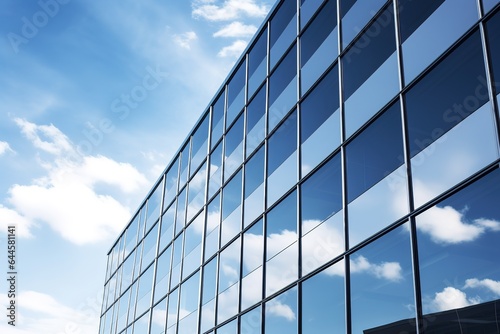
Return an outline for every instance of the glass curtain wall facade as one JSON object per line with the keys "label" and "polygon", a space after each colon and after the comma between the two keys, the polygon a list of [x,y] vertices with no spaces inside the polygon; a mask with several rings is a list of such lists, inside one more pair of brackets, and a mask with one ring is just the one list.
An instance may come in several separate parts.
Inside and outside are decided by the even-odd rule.
{"label": "glass curtain wall facade", "polygon": [[500,161],[499,156],[500,50],[500,9],[499,0],[279,0],[260,29],[167,168],[109,252],[99,334],[138,333],[240,333],[244,334],[299,333],[499,333],[500,265]]}

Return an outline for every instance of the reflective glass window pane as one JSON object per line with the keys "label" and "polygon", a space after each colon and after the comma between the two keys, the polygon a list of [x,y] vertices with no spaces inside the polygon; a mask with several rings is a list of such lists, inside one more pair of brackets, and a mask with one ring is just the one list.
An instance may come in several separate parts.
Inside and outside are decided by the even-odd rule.
{"label": "reflective glass window pane", "polygon": [[[311,24],[304,32],[301,37],[301,92],[306,93],[312,85],[326,69],[336,58],[338,54],[338,47],[336,1],[328,1]],[[305,3],[320,3],[322,1],[314,1],[310,0]]]}
{"label": "reflective glass window pane", "polygon": [[347,176],[349,227],[349,243],[351,247],[399,219],[408,213],[407,178],[404,162],[401,117],[399,103],[396,103],[387,110],[346,147],[347,163]]}
{"label": "reflective glass window pane", "polygon": [[151,299],[152,286],[153,278],[153,274],[154,266],[150,266],[146,271],[139,279],[139,285],[137,299],[136,311],[136,315],[139,315],[146,311],[150,307]]}
{"label": "reflective glass window pane", "polygon": [[270,67],[273,68],[274,66],[284,53],[288,47],[292,44],[296,37],[297,33],[297,14],[296,16],[297,7],[296,0],[284,0],[280,7],[276,12],[276,15],[271,20],[270,27]]}
{"label": "reflective glass window pane", "polygon": [[[391,328],[393,322],[403,322],[407,324],[415,324],[415,315],[410,242],[409,233],[409,227],[405,224],[352,254],[350,258],[351,313],[351,319],[352,333],[387,333],[387,328]],[[415,328],[409,333],[415,333]]]}
{"label": "reflective glass window pane", "polygon": [[295,190],[282,201],[267,214],[266,229],[266,297],[275,292],[297,279],[298,275],[298,258],[297,235],[297,201]]}
{"label": "reflective glass window pane", "polygon": [[246,63],[244,60],[235,71],[233,76],[230,80],[228,84],[227,91],[227,98],[228,100],[226,127],[229,127],[243,107],[245,103],[245,83],[246,67]]}
{"label": "reflective glass window pane", "polygon": [[242,310],[259,302],[262,298],[262,269],[264,245],[263,224],[261,220],[243,234],[243,239],[242,278]]}
{"label": "reflective glass window pane", "polygon": [[242,171],[240,170],[226,185],[223,190],[222,211],[221,236],[221,246],[223,246],[237,234],[241,231],[241,210],[242,188]]}
{"label": "reflective glass window pane", "polygon": [[224,168],[224,180],[227,180],[241,164],[243,161],[243,148],[244,126],[244,118],[242,114],[232,127],[228,131],[225,137],[225,145]]}
{"label": "reflective glass window pane", "polygon": [[491,69],[493,73],[493,86],[498,99],[500,95],[500,11],[497,11],[495,15],[490,19],[486,23],[486,28],[488,40],[488,45],[490,56]]}
{"label": "reflective glass window pane", "polygon": [[406,105],[415,199],[416,206],[420,205],[484,166],[498,156],[496,145],[496,134],[492,120],[491,107],[488,103],[488,95],[481,43],[479,32],[475,32],[411,89],[406,95]]}
{"label": "reflective glass window pane", "polygon": [[[388,6],[350,48],[342,59],[343,63],[344,78],[345,120],[346,136],[348,137],[367,121],[394,97],[399,92],[399,83],[394,21],[392,6]],[[367,4],[367,1],[360,1]]]}
{"label": "reflective glass window pane", "polygon": [[244,227],[248,226],[252,221],[262,214],[264,207],[264,173],[265,175],[264,166],[264,159],[265,149],[263,145],[259,150],[245,165],[245,184],[244,207]]}
{"label": "reflective glass window pane", "polygon": [[134,323],[133,328],[133,332],[136,333],[147,333],[148,328],[149,316],[149,311],[148,313],[144,315]]}
{"label": "reflective glass window pane", "polygon": [[158,258],[157,262],[156,277],[155,289],[154,296],[154,303],[155,303],[165,296],[169,290],[169,286],[171,257],[171,247],[168,247]]}
{"label": "reflective glass window pane", "polygon": [[297,114],[295,110],[282,125],[277,130],[270,138],[268,142],[268,163],[267,170],[268,174],[267,195],[267,206],[271,205],[297,182]]}
{"label": "reflective glass window pane", "polygon": [[176,221],[175,234],[177,234],[184,228],[186,215],[186,203],[187,191],[187,187],[185,187],[179,195],[177,199],[177,206]]}
{"label": "reflective glass window pane", "polygon": [[192,144],[191,170],[191,175],[193,174],[205,157],[207,153],[208,133],[209,117],[205,116],[199,127],[193,135],[191,140]]}
{"label": "reflective glass window pane", "polygon": [[182,150],[180,164],[179,188],[182,188],[187,181],[188,177],[189,162],[190,152],[190,147],[189,142]]}
{"label": "reflective glass window pane", "polygon": [[268,301],[265,305],[265,333],[285,333],[289,334],[298,333],[297,322],[298,315],[297,302],[297,288],[293,288]]}
{"label": "reflective glass window pane", "polygon": [[222,142],[213,151],[210,156],[209,186],[208,193],[208,197],[211,198],[220,188],[222,184]]}
{"label": "reflective glass window pane", "polygon": [[122,280],[122,289],[125,290],[132,283],[133,279],[133,269],[135,258],[135,252],[134,252],[129,256],[128,256],[123,265]]}
{"label": "reflective glass window pane", "polygon": [[269,94],[268,131],[272,131],[279,122],[294,106],[297,100],[297,73],[296,69],[297,63],[297,57],[296,46],[294,46],[288,53],[283,60],[278,66],[275,71],[271,74],[269,84]]}
{"label": "reflective glass window pane", "polygon": [[184,255],[182,275],[183,279],[188,276],[194,271],[200,267],[201,261],[202,241],[204,222],[205,215],[202,211],[194,220],[185,230]]}
{"label": "reflective glass window pane", "polygon": [[240,253],[240,238],[238,238],[220,254],[219,271],[219,289],[217,317],[217,323],[220,323],[235,315],[238,311],[239,301]]}
{"label": "reflective glass window pane", "polygon": [[135,278],[138,277],[141,269],[141,265],[142,253],[144,241],[142,241],[138,246],[136,249],[136,254],[135,258],[134,271],[133,277]]}
{"label": "reflective glass window pane", "polygon": [[142,267],[143,269],[147,267],[154,259],[156,255],[157,242],[158,234],[158,225],[157,223],[144,239],[144,245],[142,259]]}
{"label": "reflective glass window pane", "polygon": [[165,332],[166,321],[167,315],[167,306],[166,302],[167,300],[165,297],[165,299],[154,307],[152,315],[151,324],[150,334],[164,334]]}
{"label": "reflective glass window pane", "polygon": [[341,166],[340,157],[338,154],[301,185],[301,211],[302,215],[301,219],[302,231],[302,276],[308,273],[344,252],[344,230],[342,212],[342,199]]}
{"label": "reflective glass window pane", "polygon": [[500,1],[500,0],[482,0],[483,5],[483,9],[485,14],[495,7]]}
{"label": "reflective glass window pane", "polygon": [[132,222],[128,227],[126,231],[125,246],[124,257],[126,257],[133,249],[136,246],[137,242],[138,217],[139,216],[136,216]]}
{"label": "reflective glass window pane", "polygon": [[301,0],[300,3],[300,25],[302,29],[308,22],[313,15],[321,5],[322,4],[324,0]]}
{"label": "reflective glass window pane", "polygon": [[163,182],[160,183],[153,192],[149,199],[147,201],[147,214],[145,218],[146,220],[145,225],[146,233],[150,229],[153,224],[158,220],[160,213],[160,208],[162,197],[163,186]]}
{"label": "reflective glass window pane", "polygon": [[127,319],[128,319],[126,323],[131,324],[135,318],[135,307],[137,299],[137,288],[139,283],[138,279],[132,286],[130,290],[130,300],[129,305],[130,305]]}
{"label": "reflective glass window pane", "polygon": [[176,333],[177,316],[178,312],[178,293],[179,289],[176,289],[176,290],[170,293],[168,300],[167,324],[167,332],[165,333]]}
{"label": "reflective glass window pane", "polygon": [[206,172],[206,164],[203,164],[202,166],[191,180],[189,183],[188,201],[187,212],[187,221],[190,221],[199,211],[203,206],[205,202],[205,198]]}
{"label": "reflective glass window pane", "polygon": [[342,33],[343,47],[345,48],[373,17],[388,0],[340,0],[340,8],[342,20]]}
{"label": "reflective glass window pane", "polygon": [[262,329],[262,310],[260,306],[242,315],[240,319],[240,334],[261,334],[262,332],[261,327]]}
{"label": "reflective glass window pane", "polygon": [[220,204],[220,197],[221,196],[217,195],[208,206],[206,222],[205,233],[205,260],[209,259],[219,248],[219,228],[221,215]]}
{"label": "reflective glass window pane", "polygon": [[175,197],[177,191],[178,171],[179,164],[178,162],[179,160],[178,157],[167,172],[165,178],[164,204],[164,209],[163,207],[164,211],[167,207]]}
{"label": "reflective glass window pane", "polygon": [[232,321],[219,328],[216,330],[216,334],[231,334],[238,333],[238,324],[237,319],[236,319]]}
{"label": "reflective glass window pane", "polygon": [[215,326],[215,306],[216,286],[217,264],[217,258],[215,258],[204,266],[203,277],[203,293],[202,297],[201,320],[200,327],[202,333],[211,328]]}
{"label": "reflective glass window pane", "polygon": [[478,12],[476,4],[477,0],[427,0],[421,1],[399,0],[399,15],[400,19],[404,74],[405,82],[410,82],[439,56],[467,30],[478,20]]}
{"label": "reflective glass window pane", "polygon": [[438,332],[492,333],[497,332],[500,277],[500,261],[498,255],[498,244],[500,229],[500,210],[498,205],[500,198],[500,171],[497,169],[416,217],[416,222],[422,294],[423,311],[429,331]]}
{"label": "reflective glass window pane", "polygon": [[265,29],[252,47],[249,53],[248,62],[248,96],[251,97],[255,91],[265,79],[267,72],[267,29]]}
{"label": "reflective glass window pane", "polygon": [[345,333],[346,329],[345,322],[345,314],[344,267],[344,262],[340,261],[312,277],[302,283],[302,324],[301,333],[306,334],[329,333]]}
{"label": "reflective glass window pane", "polygon": [[181,264],[182,257],[183,251],[183,235],[181,234],[182,235],[178,236],[174,242],[173,247],[172,269],[171,274],[171,279],[170,288],[172,289],[176,287],[180,280]]}
{"label": "reflective glass window pane", "polygon": [[[181,294],[179,308],[179,322],[181,323],[184,318],[189,316],[189,315],[197,310],[198,306],[198,302],[200,278],[199,272],[195,274],[182,284],[180,292]],[[194,319],[194,328],[196,328],[196,319]],[[190,319],[186,322],[192,322]],[[194,331],[189,333],[194,333]]]}
{"label": "reflective glass window pane", "polygon": [[212,107],[212,121],[211,125],[212,129],[211,134],[211,148],[213,148],[218,142],[222,135],[223,131],[224,118],[225,98],[225,92],[222,92],[220,96],[217,98]]}
{"label": "reflective glass window pane", "polygon": [[173,203],[164,213],[162,217],[161,223],[160,242],[160,252],[172,241],[174,229],[175,211],[175,203]]}
{"label": "reflective glass window pane", "polygon": [[340,120],[338,87],[338,69],[336,65],[321,81],[307,97],[301,102],[301,123],[300,121],[302,159],[301,164],[302,177],[310,171],[340,145]]}
{"label": "reflective glass window pane", "polygon": [[264,139],[266,134],[265,125],[266,97],[266,86],[264,85],[259,91],[249,104],[246,111],[247,115],[246,144],[246,155],[249,156],[260,144]]}
{"label": "reflective glass window pane", "polygon": [[119,303],[119,308],[117,320],[117,324],[116,328],[118,333],[125,328],[127,324],[128,306],[129,301],[130,297],[130,289],[120,298]]}

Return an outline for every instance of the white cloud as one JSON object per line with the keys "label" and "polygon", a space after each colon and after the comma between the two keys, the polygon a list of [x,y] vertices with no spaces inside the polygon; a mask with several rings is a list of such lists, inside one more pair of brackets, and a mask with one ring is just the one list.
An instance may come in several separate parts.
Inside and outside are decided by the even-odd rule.
{"label": "white cloud", "polygon": [[246,25],[238,21],[235,21],[224,27],[213,34],[214,37],[252,37],[258,28],[253,25]]}
{"label": "white cloud", "polygon": [[[41,334],[64,333],[73,333],[88,334],[97,332],[99,324],[99,310],[98,306],[85,303],[77,309],[67,306],[63,304],[51,296],[43,293],[32,291],[22,291],[18,296],[18,317],[16,320],[16,327],[8,326],[4,321],[0,326],[0,331],[7,334],[22,333],[37,333]],[[2,299],[6,299],[4,294]]]}
{"label": "white cloud", "polygon": [[14,153],[14,152],[11,148],[8,142],[0,141],[0,156],[7,152],[11,152]]}
{"label": "white cloud", "polygon": [[458,289],[451,287],[445,287],[441,292],[437,292],[434,297],[432,301],[430,306],[432,311],[443,311],[460,308],[476,304],[480,302],[477,298],[468,298],[466,294],[462,291]]}
{"label": "white cloud", "polygon": [[2,230],[6,231],[8,226],[14,225],[16,228],[16,236],[23,238],[32,238],[33,236],[30,230],[32,228],[35,226],[34,222],[21,215],[16,211],[8,208],[0,204],[0,226],[2,226]]}
{"label": "white cloud", "polygon": [[289,321],[292,321],[296,319],[296,317],[295,313],[289,305],[283,304],[281,301],[274,299],[272,300],[266,304],[266,311],[270,313],[272,315],[284,318]]}
{"label": "white cloud", "polygon": [[500,296],[500,281],[495,281],[491,279],[487,279],[479,280],[476,278],[471,278],[473,279],[468,279],[466,280],[464,288],[485,288],[489,290],[495,294],[495,295]]}
{"label": "white cloud", "polygon": [[358,273],[367,272],[372,275],[378,278],[386,279],[390,281],[397,282],[403,279],[402,272],[402,268],[398,262],[383,262],[380,264],[373,264],[368,261],[364,256],[359,256],[356,258],[351,260],[350,264],[352,273]]}
{"label": "white cloud", "polygon": [[[70,140],[58,129],[54,126],[37,125],[23,120],[16,120],[22,131],[35,147],[56,156],[53,161],[41,163],[46,170],[46,176],[33,180],[32,184],[26,185],[15,184],[9,190],[8,207],[2,206],[0,222],[7,224],[17,222],[20,227],[20,236],[32,236],[32,228],[39,222],[47,224],[64,238],[78,245],[114,238],[127,222],[130,216],[129,209],[110,194],[131,194],[147,186],[148,180],[130,164],[117,162],[104,156],[79,156]],[[40,138],[40,134],[45,135],[45,139]]]}
{"label": "white cloud", "polygon": [[194,31],[191,31],[180,34],[174,35],[173,38],[176,43],[181,47],[189,50],[191,47],[191,43],[197,39],[198,38],[195,32]]}
{"label": "white cloud", "polygon": [[439,207],[436,206],[428,210],[417,218],[417,228],[421,231],[428,234],[434,242],[445,244],[455,244],[465,242],[470,242],[475,240],[481,235],[488,230],[496,231],[500,231],[500,222],[483,218],[475,219],[472,223],[468,223],[465,218],[463,213],[458,211],[451,206]]}
{"label": "white cloud", "polygon": [[226,0],[220,5],[215,5],[215,1],[197,0],[192,3],[193,8],[192,15],[196,18],[203,18],[210,21],[225,21],[237,19],[242,16],[255,17],[263,17],[268,14],[269,8],[264,4],[260,5],[254,0]]}
{"label": "white cloud", "polygon": [[219,57],[239,57],[246,47],[248,43],[249,42],[247,42],[243,40],[237,40],[232,44],[221,49],[218,54]]}

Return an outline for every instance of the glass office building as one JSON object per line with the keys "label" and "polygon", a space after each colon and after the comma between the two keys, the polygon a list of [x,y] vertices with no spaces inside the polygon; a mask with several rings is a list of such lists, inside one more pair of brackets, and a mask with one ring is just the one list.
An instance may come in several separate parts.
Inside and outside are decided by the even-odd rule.
{"label": "glass office building", "polygon": [[162,333],[272,334],[281,333],[499,333],[500,305],[500,111],[500,6],[498,0],[278,0],[270,14],[151,191],[109,252],[99,334]]}

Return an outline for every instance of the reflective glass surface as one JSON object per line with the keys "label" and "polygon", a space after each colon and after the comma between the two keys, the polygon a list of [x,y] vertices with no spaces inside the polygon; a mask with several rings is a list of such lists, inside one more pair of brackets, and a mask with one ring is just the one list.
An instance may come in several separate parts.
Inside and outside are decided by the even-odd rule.
{"label": "reflective glass surface", "polygon": [[187,191],[187,187],[182,190],[177,199],[177,208],[176,219],[175,234],[177,234],[184,228],[186,219],[186,205]]}
{"label": "reflective glass surface", "polygon": [[500,0],[482,0],[484,13],[486,13],[490,11],[493,8],[499,3],[500,3]]}
{"label": "reflective glass surface", "polygon": [[242,310],[251,306],[258,302],[262,299],[262,277],[263,273],[262,269],[264,248],[263,222],[260,220],[248,230],[244,233],[243,238],[242,278],[242,295],[241,306]]}
{"label": "reflective glass surface", "polygon": [[227,106],[227,114],[226,127],[229,127],[243,107],[245,102],[245,83],[246,63],[244,60],[239,66],[234,75],[231,79],[228,85],[227,92]]}
{"label": "reflective glass surface", "polygon": [[387,0],[340,0],[340,8],[342,20],[342,33],[343,47],[345,48],[372,18],[379,11],[383,4],[387,2]]}
{"label": "reflective glass surface", "polygon": [[475,0],[427,0],[421,1],[403,0],[399,0],[399,15],[400,19],[404,72],[405,83],[409,83],[441,54],[468,29],[478,20],[478,12]]}
{"label": "reflective glass surface", "polygon": [[493,73],[493,77],[492,84],[494,88],[498,99],[500,92],[500,13],[498,10],[495,15],[490,19],[486,23],[486,28],[488,40],[488,46],[490,54],[491,69]]}
{"label": "reflective glass surface", "polygon": [[150,334],[164,334],[166,322],[167,314],[167,303],[166,305],[167,298],[166,298],[158,304],[153,308],[152,314]]}
{"label": "reflective glass surface", "polygon": [[[393,11],[391,5],[385,9],[349,49],[342,59],[344,73],[343,77],[345,109],[345,128],[347,138],[355,131],[394,97],[399,89],[398,69]],[[364,3],[369,1],[357,1]]]}
{"label": "reflective glass surface", "polygon": [[248,226],[252,221],[262,214],[264,207],[264,178],[265,174],[264,167],[265,167],[264,160],[265,149],[263,145],[259,150],[245,165],[245,179],[244,212],[244,226]]}
{"label": "reflective glass surface", "polygon": [[340,145],[340,120],[338,87],[338,68],[335,66],[318,84],[302,102],[300,106],[300,125],[302,158],[301,163],[301,171],[303,177],[305,175],[323,160]]}
{"label": "reflective glass surface", "polygon": [[232,127],[228,131],[227,135],[225,137],[225,144],[224,167],[224,180],[227,180],[241,164],[243,161],[243,147],[244,125],[244,118],[242,114]]}
{"label": "reflective glass surface", "polygon": [[271,75],[269,83],[269,100],[268,123],[268,131],[270,132],[294,106],[297,100],[297,73],[296,69],[297,63],[297,55],[296,46],[294,46],[287,54],[283,60]]}
{"label": "reflective glass surface", "polygon": [[157,262],[155,287],[154,298],[154,303],[155,303],[165,296],[169,290],[170,269],[171,259],[171,247],[168,247],[158,258]]}
{"label": "reflective glass surface", "polygon": [[213,151],[210,156],[209,185],[208,194],[208,198],[211,198],[220,188],[222,184],[222,142]]}
{"label": "reflective glass surface", "polygon": [[284,53],[289,46],[293,43],[297,34],[297,17],[296,13],[297,9],[297,5],[296,0],[284,0],[275,16],[271,19],[270,42],[270,64],[272,69],[274,66]]}
{"label": "reflective glass surface", "polygon": [[184,186],[188,179],[188,175],[190,156],[190,146],[188,143],[183,149],[181,154],[180,165],[179,187],[180,189]]}
{"label": "reflective glass surface", "polygon": [[221,235],[221,246],[223,246],[234,237],[237,233],[241,231],[241,209],[242,187],[242,171],[240,170],[226,185],[223,190],[222,212]]}
{"label": "reflective glass surface", "polygon": [[253,152],[260,144],[264,139],[266,135],[265,124],[266,98],[266,86],[263,86],[249,104],[247,108],[246,140],[246,153],[247,157],[253,153]]}
{"label": "reflective glass surface", "polygon": [[211,147],[213,148],[218,142],[222,135],[223,131],[224,118],[225,102],[225,92],[221,92],[223,93],[217,97],[217,98],[212,106],[211,141]]}
{"label": "reflective glass surface", "polygon": [[251,97],[255,91],[265,79],[267,71],[267,29],[265,29],[257,39],[255,43],[249,53],[248,62],[248,96]]}
{"label": "reflective glass surface", "polygon": [[219,228],[221,216],[220,205],[220,197],[221,196],[217,195],[208,206],[206,222],[205,233],[205,260],[209,259],[219,248]]}
{"label": "reflective glass surface", "polygon": [[498,319],[495,313],[495,306],[486,302],[498,301],[500,295],[498,289],[500,285],[500,266],[498,254],[498,242],[500,230],[500,210],[498,206],[500,195],[500,173],[497,169],[476,182],[427,210],[416,218],[423,308],[429,329],[438,332],[454,332],[461,331],[473,333],[493,333],[497,331]]}
{"label": "reflective glass surface", "polygon": [[189,226],[185,229],[184,255],[182,275],[183,279],[190,275],[190,274],[200,266],[201,258],[202,245],[202,241],[204,222],[205,217],[203,212],[197,216]]}
{"label": "reflective glass surface", "polygon": [[187,210],[187,221],[190,221],[199,211],[203,206],[205,202],[205,198],[206,174],[207,170],[206,164],[203,164],[202,166],[194,176],[189,183],[188,201]]}
{"label": "reflective glass surface", "polygon": [[145,225],[145,231],[147,232],[151,227],[158,219],[160,214],[160,209],[162,198],[161,199],[163,188],[163,184],[161,181],[160,183],[153,192],[147,202],[147,214],[145,217],[146,220]]}
{"label": "reflective glass surface", "polygon": [[[320,7],[324,0],[300,0],[300,25],[302,29],[308,22],[313,15],[318,9]],[[336,1],[331,1],[334,2]]]}
{"label": "reflective glass surface", "polygon": [[160,251],[162,251],[171,241],[173,237],[174,228],[175,214],[175,202],[166,210],[162,216],[161,224],[160,241]]}
{"label": "reflective glass surface", "polygon": [[[374,328],[402,320],[407,323],[415,324],[415,316],[410,241],[407,225],[403,225],[380,238],[374,242],[354,253],[350,257],[351,314],[352,333],[360,334],[365,333],[384,333],[391,331]],[[415,333],[415,328],[409,333]]]}
{"label": "reflective glass surface", "polygon": [[240,319],[240,334],[261,334],[262,332],[261,327],[262,329],[262,311],[261,307],[258,307],[242,315]]}
{"label": "reflective glass surface", "polygon": [[192,153],[191,162],[191,175],[194,173],[204,159],[207,153],[209,117],[205,115],[205,117],[196,131],[192,137],[192,149],[191,155]]}
{"label": "reflective glass surface", "polygon": [[163,207],[164,211],[167,207],[175,197],[177,191],[178,171],[179,159],[176,159],[172,166],[170,168],[167,172],[165,178],[165,183],[164,200],[163,198],[164,204],[164,209]]}
{"label": "reflective glass surface", "polygon": [[[338,54],[338,37],[336,17],[337,17],[336,8],[336,1],[327,1],[325,6],[303,33],[301,37],[301,92],[305,93],[326,69],[336,58]],[[321,1],[314,1],[310,0],[305,3],[321,3]]]}
{"label": "reflective glass surface", "polygon": [[268,140],[268,160],[267,173],[268,177],[267,192],[267,203],[268,207],[274,203],[281,196],[296,183],[298,171],[297,170],[297,114],[295,110]]}
{"label": "reflective glass surface", "polygon": [[219,290],[217,317],[217,323],[221,323],[237,313],[239,304],[239,288],[240,266],[240,253],[241,241],[239,237],[220,253],[219,272],[219,281],[218,292]]}
{"label": "reflective glass surface", "polygon": [[265,305],[265,333],[298,333],[297,322],[298,317],[297,300],[297,288],[292,288],[269,301]]}
{"label": "reflective glass surface", "polygon": [[215,258],[204,266],[203,273],[203,278],[202,282],[203,286],[201,317],[200,327],[202,333],[209,329],[213,327],[215,323],[215,304],[216,288],[217,262],[217,258]]}

